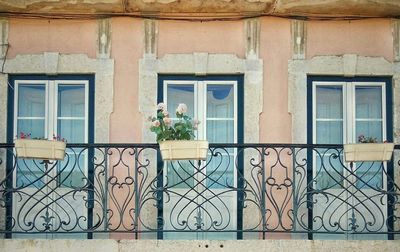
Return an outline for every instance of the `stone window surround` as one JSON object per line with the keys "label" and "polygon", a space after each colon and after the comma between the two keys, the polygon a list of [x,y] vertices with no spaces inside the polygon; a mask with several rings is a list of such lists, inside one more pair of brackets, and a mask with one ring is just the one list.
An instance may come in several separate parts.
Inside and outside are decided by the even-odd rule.
{"label": "stone window surround", "polygon": [[8,74],[46,74],[50,75],[65,74],[95,74],[95,142],[109,142],[110,115],[113,110],[113,90],[114,68],[114,60],[110,59],[92,59],[83,54],[60,54],[56,52],[45,52],[42,54],[30,54],[18,55],[13,59],[6,59],[4,70],[5,74],[0,74],[0,108],[2,108],[0,120],[0,142],[6,142],[7,110],[7,102]]}
{"label": "stone window surround", "polygon": [[148,124],[147,117],[154,114],[157,102],[157,92],[158,74],[179,74],[212,75],[244,74],[244,143],[255,143],[259,142],[259,132],[260,128],[259,121],[259,116],[262,111],[263,103],[263,61],[255,58],[246,59],[242,59],[233,54],[212,54],[201,52],[195,52],[191,54],[167,54],[158,60],[154,55],[146,55],[140,60],[139,73],[139,109],[142,114],[142,142],[146,143],[155,141],[154,134],[148,130]]}
{"label": "stone window surround", "polygon": [[394,142],[398,143],[400,141],[399,116],[396,112],[400,109],[399,97],[400,93],[396,85],[400,80],[400,62],[391,63],[382,57],[369,57],[352,54],[345,54],[338,56],[317,56],[310,59],[296,60],[297,59],[289,60],[289,87],[288,102],[289,112],[292,116],[292,143],[307,143],[307,134],[303,134],[307,131],[307,75],[341,76],[350,77],[361,76],[392,76],[393,80],[393,118]]}

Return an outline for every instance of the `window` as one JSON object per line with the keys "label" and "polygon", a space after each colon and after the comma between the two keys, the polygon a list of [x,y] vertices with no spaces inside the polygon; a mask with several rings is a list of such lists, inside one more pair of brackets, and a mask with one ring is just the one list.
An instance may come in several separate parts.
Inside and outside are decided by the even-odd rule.
{"label": "window", "polygon": [[[317,144],[334,144],[357,143],[358,136],[362,135],[375,138],[380,142],[387,140],[391,140],[391,136],[388,132],[388,116],[387,105],[391,106],[387,97],[388,83],[385,81],[370,79],[355,80],[351,79],[347,79],[340,81],[333,81],[317,79],[311,81],[312,85],[312,143]],[[341,187],[343,182],[343,169],[339,159],[333,160],[329,151],[321,157],[317,158],[315,166],[322,170],[315,171],[317,175],[317,186],[319,189]],[[359,166],[356,172],[359,177],[363,177],[364,180],[381,188],[383,185],[383,176],[380,164],[376,163],[370,167],[366,165]],[[366,184],[357,180],[357,187],[362,187]],[[325,164],[322,169],[321,163]]]}
{"label": "window", "polygon": [[[92,131],[89,135],[89,127],[90,119],[93,108],[89,108],[89,90],[92,82],[92,78],[86,76],[82,78],[67,76],[63,78],[62,76],[53,78],[34,76],[13,76],[10,80],[12,84],[11,94],[13,102],[13,108],[12,133],[8,135],[10,142],[22,132],[26,134],[31,134],[30,138],[35,138],[52,139],[57,136],[64,139],[69,143],[87,143],[91,141]],[[34,160],[17,160],[19,163],[15,176],[17,186],[26,185],[40,187],[46,183],[45,179],[43,166],[34,165]],[[60,186],[66,185],[81,186],[83,174],[78,174],[78,171],[71,171],[73,164],[78,160],[69,160],[69,165],[65,165],[63,161],[59,162],[58,169],[63,169],[58,179]],[[83,164],[87,158],[84,154],[79,161],[82,165],[79,167],[85,167]],[[67,149],[67,153],[72,151]],[[74,159],[74,155],[69,156]]]}
{"label": "window", "polygon": [[[11,76],[9,81],[8,110],[8,142],[12,142],[14,138],[22,132],[26,134],[31,134],[30,138],[38,138],[53,139],[54,135],[65,139],[70,143],[88,143],[93,142],[94,80],[91,76]],[[52,220],[51,228],[72,231],[79,228],[78,222],[80,218],[87,218],[88,210],[85,206],[85,200],[88,196],[87,191],[78,189],[85,187],[90,179],[88,170],[93,168],[88,165],[89,151],[85,149],[75,148],[67,148],[65,160],[55,162],[50,162],[47,167],[41,160],[21,159],[17,158],[15,168],[9,166],[15,166],[10,162],[7,169],[13,172],[13,183],[22,196],[19,198],[13,197],[13,217],[18,224],[14,227],[14,231],[26,230],[34,227],[38,230],[43,227],[42,218],[33,218],[37,216],[47,216]],[[33,237],[50,238],[61,237],[62,235],[42,234]],[[23,218],[34,219],[34,223],[25,223]],[[77,238],[84,237],[81,233],[68,236]],[[73,211],[78,217],[74,218],[69,215],[69,211]],[[67,218],[69,222],[62,221]]]}
{"label": "window", "polygon": [[[220,224],[219,228],[229,225],[228,229],[236,230],[236,226],[237,194],[230,189],[237,186],[237,169],[241,169],[241,165],[236,165],[238,153],[236,148],[219,148],[215,149],[218,154],[212,158],[209,152],[208,160],[201,164],[191,161],[166,162],[164,169],[166,187],[175,192],[167,196],[163,206],[165,221],[165,230],[174,229],[181,224],[181,219],[189,220],[193,218],[192,214],[196,213],[199,220],[205,223],[204,230],[215,230],[213,224],[215,220]],[[243,116],[242,109],[243,93],[242,76],[207,76],[203,77],[185,76],[159,76],[159,102],[165,102],[171,115],[175,115],[175,110],[179,103],[185,103],[188,107],[188,115],[201,121],[196,134],[196,139],[205,139],[212,143],[241,143],[243,139]],[[176,233],[170,232],[165,234],[163,238],[206,239],[214,238],[225,239],[234,239],[237,233],[220,233]],[[194,221],[187,226],[188,230],[196,230]],[[221,220],[217,219],[222,215],[226,217]]]}
{"label": "window", "polygon": [[[307,189],[312,195],[312,200],[316,205],[312,210],[313,217],[320,222],[314,224],[323,226],[325,230],[334,232],[343,231],[343,235],[339,234],[335,235],[334,239],[366,239],[362,234],[353,234],[353,232],[369,232],[373,230],[385,230],[388,210],[386,202],[388,200],[387,196],[382,196],[380,192],[387,190],[387,181],[386,174],[393,174],[393,167],[383,162],[357,162],[352,165],[345,162],[341,149],[331,148],[321,146],[308,153],[313,160],[309,164],[312,168],[312,176],[309,176],[308,181],[316,190]],[[390,78],[344,78],[322,77],[309,77],[308,82],[308,143],[317,144],[336,144],[357,143],[360,135],[375,138],[380,142],[385,140],[392,141],[392,95]],[[324,234],[314,234],[313,238],[326,239]],[[374,239],[383,239],[378,234]],[[372,235],[367,237],[372,240]]]}

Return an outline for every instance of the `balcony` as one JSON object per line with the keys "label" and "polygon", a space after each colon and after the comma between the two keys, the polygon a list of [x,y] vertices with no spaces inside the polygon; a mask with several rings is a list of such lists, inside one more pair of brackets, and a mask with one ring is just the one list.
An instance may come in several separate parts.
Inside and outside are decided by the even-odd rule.
{"label": "balcony", "polygon": [[400,232],[398,207],[399,201],[398,187],[394,179],[394,170],[398,171],[400,146],[396,146],[392,162],[362,162],[351,164],[344,162],[342,145],[256,144],[210,144],[208,159],[204,161],[186,161],[162,162],[157,144],[68,144],[65,160],[56,162],[16,158],[13,144],[0,144],[0,234],[6,238],[54,238],[169,239],[220,239],[225,240],[248,239],[394,239]]}

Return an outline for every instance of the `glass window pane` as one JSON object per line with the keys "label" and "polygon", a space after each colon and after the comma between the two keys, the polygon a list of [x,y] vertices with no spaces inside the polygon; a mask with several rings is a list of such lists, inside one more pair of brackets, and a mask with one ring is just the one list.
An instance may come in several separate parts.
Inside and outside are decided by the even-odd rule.
{"label": "glass window pane", "polygon": [[63,85],[59,84],[58,87],[58,117],[85,117],[85,85]]}
{"label": "glass window pane", "polygon": [[343,122],[341,121],[317,121],[316,124],[316,137],[317,135],[316,142],[318,144],[342,144],[343,142]]}
{"label": "glass window pane", "polygon": [[38,85],[20,84],[18,87],[18,117],[45,117],[45,85]]}
{"label": "glass window pane", "polygon": [[83,187],[87,182],[85,161],[86,159],[86,153],[81,151],[80,149],[75,149],[75,153],[67,150],[66,158],[58,163],[58,170],[59,178],[58,176],[59,182],[58,180],[60,186],[69,187]]}
{"label": "glass window pane", "polygon": [[315,181],[316,189],[322,190],[327,189],[336,189],[343,188],[343,165],[340,161],[339,156],[335,153],[327,153],[321,156],[316,155],[316,170]]}
{"label": "glass window pane", "polygon": [[86,142],[85,135],[85,121],[82,119],[75,120],[67,119],[59,119],[58,122],[58,127],[57,131],[60,138],[64,138],[68,143],[84,143]]}
{"label": "glass window pane", "polygon": [[233,118],[234,114],[234,90],[233,85],[207,85],[207,118]]}
{"label": "glass window pane", "polygon": [[31,187],[42,188],[44,185],[43,180],[44,182],[44,165],[40,164],[41,160],[21,159],[19,158],[15,160],[17,160],[16,175],[16,179],[17,187]]}
{"label": "glass window pane", "polygon": [[26,134],[31,134],[30,138],[39,138],[44,139],[45,137],[45,119],[18,119],[17,122],[17,133],[19,138],[19,134],[22,132]]}
{"label": "glass window pane", "polygon": [[327,119],[343,119],[343,92],[341,86],[316,86],[316,115],[318,119],[324,118]]}
{"label": "glass window pane", "polygon": [[225,120],[218,121],[208,120],[206,125],[207,129],[207,140],[212,143],[233,143],[234,141],[234,122],[233,120],[229,120],[225,121]]}
{"label": "glass window pane", "polygon": [[357,178],[357,182],[356,184],[357,188],[372,189],[382,189],[383,183],[382,184],[383,176],[383,168],[384,170],[383,162],[360,162],[356,163],[357,168],[356,173]]}
{"label": "glass window pane", "polygon": [[213,157],[210,163],[206,166],[207,172],[207,178],[206,180],[208,188],[220,189],[225,188],[229,188],[234,186],[234,162],[233,155],[223,155],[221,156]]}
{"label": "glass window pane", "polygon": [[183,161],[174,161],[172,162],[166,162],[167,166],[167,187],[183,189],[186,189],[193,188],[194,184],[194,171],[195,169],[193,165],[197,162]]}
{"label": "glass window pane", "polygon": [[374,118],[375,119],[382,119],[382,87],[360,86],[356,86],[356,118],[370,119]]}
{"label": "glass window pane", "polygon": [[176,109],[180,103],[182,103],[186,104],[188,108],[188,112],[187,113],[190,117],[194,118],[194,85],[190,84],[186,85],[170,84],[167,87],[167,102],[168,100],[167,108],[170,113],[170,117],[175,117]]}
{"label": "glass window pane", "polygon": [[382,142],[382,122],[376,121],[357,121],[356,124],[356,135],[357,137],[361,135],[368,137],[376,138],[378,142]]}

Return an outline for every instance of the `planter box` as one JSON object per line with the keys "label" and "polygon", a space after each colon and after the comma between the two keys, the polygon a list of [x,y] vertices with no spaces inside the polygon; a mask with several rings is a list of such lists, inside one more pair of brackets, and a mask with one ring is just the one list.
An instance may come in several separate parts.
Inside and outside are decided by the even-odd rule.
{"label": "planter box", "polygon": [[345,160],[346,162],[369,161],[386,161],[390,160],[393,152],[394,147],[394,143],[362,143],[360,144],[344,144],[344,150]]}
{"label": "planter box", "polygon": [[205,160],[207,157],[208,149],[208,145],[209,147],[208,141],[202,140],[170,140],[168,141],[163,141],[159,143],[162,157],[164,161],[169,160]]}
{"label": "planter box", "polygon": [[36,159],[47,160],[63,160],[65,156],[66,143],[61,141],[40,140],[30,139],[16,139],[15,142],[15,146],[17,157],[22,158]]}

